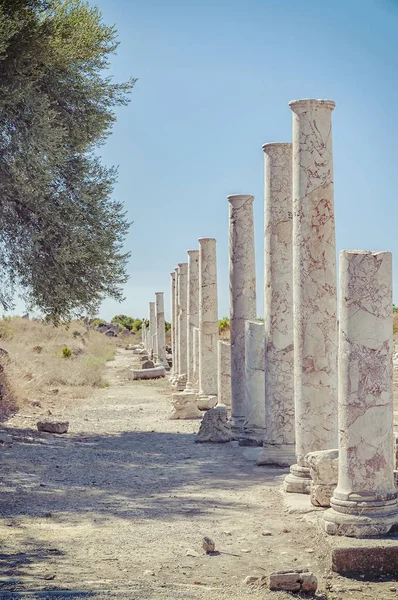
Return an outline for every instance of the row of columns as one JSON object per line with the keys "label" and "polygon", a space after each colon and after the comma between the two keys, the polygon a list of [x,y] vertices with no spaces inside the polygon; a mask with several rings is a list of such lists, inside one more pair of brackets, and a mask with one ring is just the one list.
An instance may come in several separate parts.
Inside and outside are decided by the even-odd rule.
{"label": "row of columns", "polygon": [[[389,530],[398,520],[397,494],[393,479],[392,360],[392,281],[391,254],[344,250],[340,260],[340,347],[338,356],[336,262],[331,115],[335,105],[333,101],[308,99],[290,102],[293,118],[293,143],[270,143],[264,145],[265,201],[264,324],[257,321],[253,210],[253,195],[229,195],[230,317],[230,344],[218,340],[216,241],[211,238],[199,238],[199,250],[188,251],[188,263],[180,263],[172,276],[171,290],[172,302],[173,385],[182,392],[175,400],[190,407],[189,418],[199,416],[198,412],[219,403],[229,406],[232,437],[242,445],[262,445],[257,464],[291,466],[283,486],[287,492],[310,493],[312,481],[307,454],[339,448],[339,477],[324,521],[325,531],[347,535],[375,535]],[[338,410],[340,431],[338,440]]]}

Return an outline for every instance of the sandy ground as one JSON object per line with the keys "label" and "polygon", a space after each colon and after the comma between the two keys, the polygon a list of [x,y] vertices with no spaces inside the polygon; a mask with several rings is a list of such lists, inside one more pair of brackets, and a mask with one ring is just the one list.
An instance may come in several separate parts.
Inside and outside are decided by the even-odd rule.
{"label": "sandy ground", "polygon": [[[332,600],[364,598],[383,599],[397,598],[398,586],[390,580],[371,582],[343,578],[331,573],[325,540],[315,522],[320,511],[309,514],[315,524],[307,524],[308,516],[286,509],[280,487],[285,472],[276,469],[256,467],[250,456],[251,449],[240,448],[233,444],[214,445],[194,443],[199,421],[169,421],[171,392],[168,381],[131,382],[127,380],[127,369],[132,363],[132,352],[120,351],[107,368],[110,387],[98,390],[89,399],[68,401],[59,407],[55,397],[51,405],[17,414],[6,423],[5,429],[13,438],[12,447],[1,446],[0,598],[106,598],[150,600],[155,599],[289,599],[291,594],[248,587],[242,582],[247,575],[264,575],[275,570],[294,568],[310,568],[320,580],[318,598]],[[69,433],[63,437],[35,431],[36,421],[48,413],[70,422]],[[202,549],[202,539],[205,534],[216,541],[217,554],[208,557]]]}

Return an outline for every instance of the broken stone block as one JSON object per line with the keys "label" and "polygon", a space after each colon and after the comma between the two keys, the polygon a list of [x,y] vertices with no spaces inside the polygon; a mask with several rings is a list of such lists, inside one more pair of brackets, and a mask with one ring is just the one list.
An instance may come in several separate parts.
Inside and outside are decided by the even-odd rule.
{"label": "broken stone block", "polygon": [[39,431],[60,434],[67,433],[69,426],[69,422],[53,421],[41,421],[37,423],[37,428]]}
{"label": "broken stone block", "polygon": [[181,392],[183,393],[177,393],[172,395],[172,401],[174,412],[169,419],[190,419],[201,418],[203,414],[197,407],[197,394],[191,392],[187,393]]}
{"label": "broken stone block", "polygon": [[217,396],[213,395],[207,396],[203,396],[198,396],[197,406],[199,410],[203,411],[211,409],[215,407],[216,407],[218,400]]}
{"label": "broken stone block", "polygon": [[153,361],[151,360],[145,360],[147,361],[143,361],[141,367],[143,369],[151,369],[155,367],[155,365]]}
{"label": "broken stone block", "polygon": [[210,443],[225,443],[231,441],[231,427],[229,421],[228,423],[227,410],[225,406],[210,409],[204,414],[197,437],[195,441],[197,443],[209,442]]}
{"label": "broken stone block", "polygon": [[338,449],[325,450],[312,452],[306,455],[306,462],[310,468],[310,474],[312,479],[310,493],[311,503],[315,506],[330,507],[330,500],[337,485],[338,477],[338,467],[339,453]]}
{"label": "broken stone block", "polygon": [[269,589],[272,591],[286,591],[297,592],[299,591],[307,593],[316,591],[317,587],[317,578],[310,572],[306,569],[301,570],[283,571],[278,571],[270,574],[269,579]]}

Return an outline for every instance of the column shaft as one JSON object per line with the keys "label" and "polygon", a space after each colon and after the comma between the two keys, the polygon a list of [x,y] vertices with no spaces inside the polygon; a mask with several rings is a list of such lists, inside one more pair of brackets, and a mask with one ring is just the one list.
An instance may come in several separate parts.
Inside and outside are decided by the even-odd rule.
{"label": "column shaft", "polygon": [[255,446],[262,445],[265,433],[265,371],[265,331],[264,324],[260,322],[246,321],[245,324],[245,411],[246,415],[244,425],[244,435],[239,441],[239,445],[246,446]]}
{"label": "column shaft", "polygon": [[294,372],[296,427],[296,452],[297,464],[291,466],[291,474],[285,479],[285,490],[309,494],[311,478],[305,456],[310,452],[337,447],[337,375],[336,282],[335,237],[331,119],[334,102],[326,100],[298,100],[290,103],[293,114],[293,287],[294,309]]}
{"label": "column shaft", "polygon": [[293,277],[292,254],[292,145],[288,143],[270,143],[263,146],[265,162],[265,203],[264,207],[265,227],[264,283],[265,347],[265,415],[266,427],[263,450],[257,460],[257,464],[273,464],[281,466],[289,466],[295,462],[294,360],[293,343]]}
{"label": "column shaft", "polygon": [[174,377],[175,371],[175,349],[176,337],[175,330],[176,326],[175,303],[176,279],[176,272],[171,272],[170,288],[171,316],[171,337],[172,359],[172,377]]}
{"label": "column shaft", "polygon": [[226,405],[229,409],[231,405],[231,347],[229,342],[219,340],[218,343],[218,404]]}
{"label": "column shaft", "polygon": [[256,286],[254,240],[253,205],[253,196],[247,195],[233,195],[228,197],[229,205],[229,258],[230,306],[231,364],[231,398],[232,402],[231,421],[232,434],[235,438],[242,433],[245,416],[245,320],[256,319]]}
{"label": "column shaft", "polygon": [[164,293],[162,292],[155,293],[156,301],[156,311],[157,333],[157,362],[160,364],[168,367],[168,364],[166,360],[165,341],[165,327],[164,304]]}
{"label": "column shaft", "polygon": [[199,323],[199,250],[188,250],[188,286],[187,309],[187,382],[185,391],[193,391],[193,339],[194,327],[198,327]]}
{"label": "column shaft", "polygon": [[178,284],[178,342],[179,346],[178,351],[179,377],[178,386],[182,391],[185,387],[187,374],[187,277],[188,263],[179,263]]}
{"label": "column shaft", "polygon": [[324,514],[324,525],[327,533],[359,537],[381,535],[387,533],[398,520],[397,490],[394,485],[394,477],[393,390],[393,366],[392,361],[393,343],[392,302],[392,257],[390,252],[342,251],[340,255],[339,414],[339,460],[338,483],[331,500],[331,509]]}
{"label": "column shaft", "polygon": [[156,302],[149,302],[149,346],[148,350],[152,353],[155,353],[156,350],[154,346],[155,342],[156,326],[155,303]]}

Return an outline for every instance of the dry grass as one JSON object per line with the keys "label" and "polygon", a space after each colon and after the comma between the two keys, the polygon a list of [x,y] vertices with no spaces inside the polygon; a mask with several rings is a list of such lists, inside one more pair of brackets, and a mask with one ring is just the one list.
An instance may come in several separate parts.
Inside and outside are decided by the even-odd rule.
{"label": "dry grass", "polygon": [[[0,356],[0,361],[3,368],[2,377],[6,392],[0,402],[0,416],[34,401],[40,401],[49,396],[66,397],[84,397],[90,394],[93,387],[102,387],[107,385],[103,378],[103,367],[106,361],[113,359],[118,341],[92,330],[87,331],[80,322],[72,322],[68,327],[64,326],[56,327],[42,323],[16,317],[0,321],[0,347],[7,351],[8,357]],[[62,356],[64,347],[71,351],[71,356]],[[69,354],[68,350],[63,354]]]}

